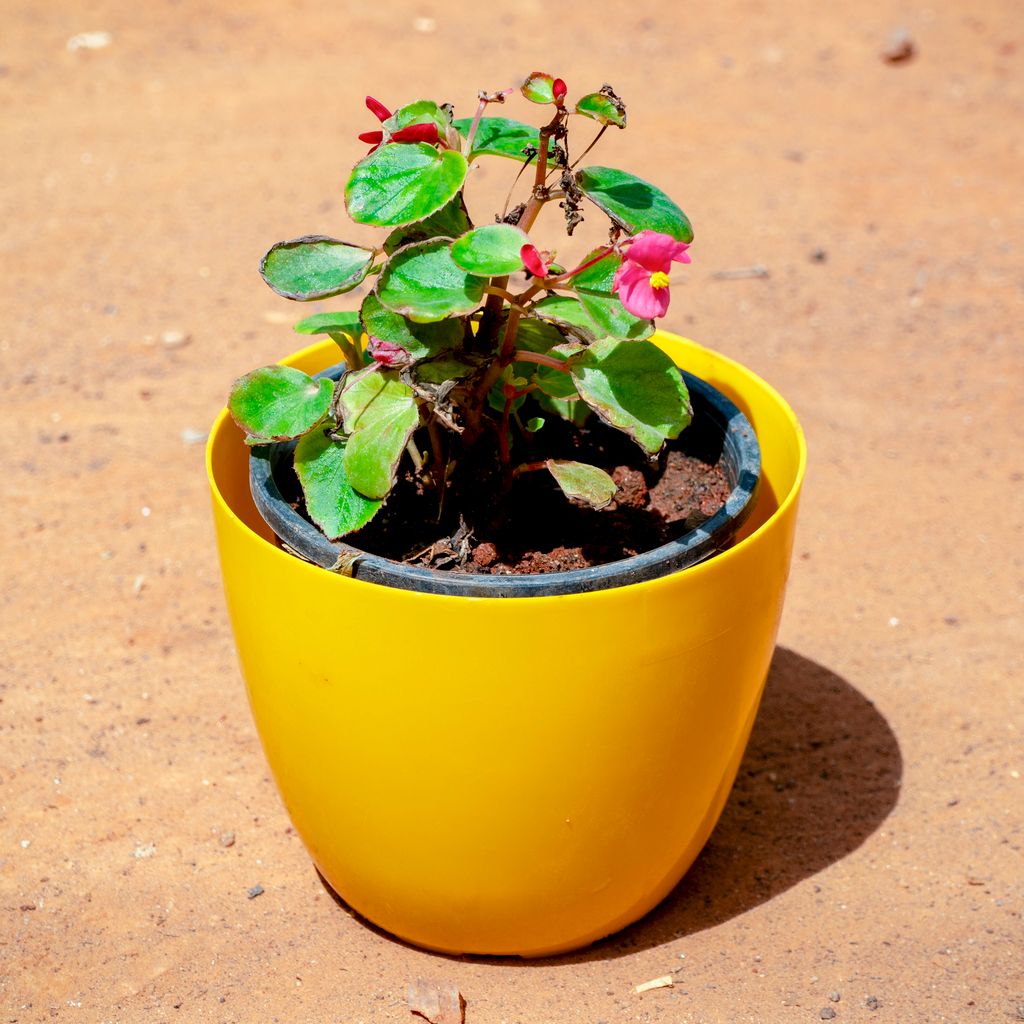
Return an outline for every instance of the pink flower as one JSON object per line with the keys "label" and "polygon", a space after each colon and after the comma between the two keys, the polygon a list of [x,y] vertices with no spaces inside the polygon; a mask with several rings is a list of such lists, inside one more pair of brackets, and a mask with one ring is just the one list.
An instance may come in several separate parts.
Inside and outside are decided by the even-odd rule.
{"label": "pink flower", "polygon": [[[436,145],[439,141],[439,133],[436,124],[428,122],[409,125],[400,129],[390,136],[389,142],[425,142]],[[391,112],[381,103],[373,97],[366,96],[366,106],[382,123],[392,116]],[[370,153],[374,152],[384,141],[384,133],[380,130],[361,133],[358,137],[361,141],[371,144]]]}
{"label": "pink flower", "polygon": [[669,273],[672,262],[690,263],[687,243],[679,242],[668,235],[644,229],[625,243],[624,259],[613,279],[612,292],[617,293],[624,307],[635,316],[646,319],[665,316],[669,305]]}
{"label": "pink flower", "polygon": [[539,278],[543,278],[547,276],[549,268],[549,263],[540,252],[533,244],[527,243],[521,247],[520,255],[525,267],[529,273]]}

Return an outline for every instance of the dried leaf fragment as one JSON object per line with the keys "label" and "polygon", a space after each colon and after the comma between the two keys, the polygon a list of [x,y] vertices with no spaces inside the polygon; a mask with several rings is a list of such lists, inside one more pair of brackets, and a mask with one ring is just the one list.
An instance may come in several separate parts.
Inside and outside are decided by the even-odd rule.
{"label": "dried leaf fragment", "polygon": [[665,975],[645,982],[636,986],[635,991],[638,994],[648,991],[661,988],[670,987],[674,986],[674,980],[671,975]]}
{"label": "dried leaf fragment", "polygon": [[466,1003],[457,986],[449,983],[441,983],[428,979],[418,978],[408,986],[406,999],[411,1013],[423,1018],[433,1024],[464,1024]]}

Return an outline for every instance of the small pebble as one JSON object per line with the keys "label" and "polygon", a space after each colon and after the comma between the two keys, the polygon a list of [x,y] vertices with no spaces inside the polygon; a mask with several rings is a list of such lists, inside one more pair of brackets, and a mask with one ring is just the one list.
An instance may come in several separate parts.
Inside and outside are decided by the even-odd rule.
{"label": "small pebble", "polygon": [[873,1011],[878,1009],[881,1004],[877,997],[872,994],[865,999],[865,1005],[868,1009]]}
{"label": "small pebble", "polygon": [[834,991],[829,994],[828,998],[832,1002],[838,1003],[841,999],[841,995],[839,991]]}
{"label": "small pebble", "polygon": [[68,50],[73,52],[79,49],[99,49],[108,46],[112,41],[112,34],[101,30],[79,33],[69,38],[66,44]]}
{"label": "small pebble", "polygon": [[192,337],[185,332],[180,330],[166,330],[161,335],[161,340],[165,348],[172,349],[181,348],[189,344]]}
{"label": "small pebble", "polygon": [[823,263],[827,262],[828,254],[826,250],[822,248],[815,248],[810,255],[810,261],[817,263]]}
{"label": "small pebble", "polygon": [[181,440],[186,445],[194,445],[204,443],[208,437],[208,431],[191,428],[186,428],[181,431]]}
{"label": "small pebble", "polygon": [[155,844],[150,843],[143,845],[137,846],[134,851],[134,857],[137,859],[147,859],[153,857],[157,851]]}
{"label": "small pebble", "polygon": [[251,900],[256,898],[264,893],[264,888],[258,884],[247,890],[247,898]]}
{"label": "small pebble", "polygon": [[899,63],[909,60],[915,55],[916,49],[914,42],[906,29],[899,28],[893,31],[890,35],[886,45],[882,52],[883,59],[889,63]]}
{"label": "small pebble", "polygon": [[823,1007],[819,1014],[820,1019],[825,1020],[830,1020],[836,1018],[836,1011],[830,1007]]}
{"label": "small pebble", "polygon": [[221,846],[226,847],[230,847],[234,845],[236,840],[233,831],[225,831],[220,835],[219,840]]}

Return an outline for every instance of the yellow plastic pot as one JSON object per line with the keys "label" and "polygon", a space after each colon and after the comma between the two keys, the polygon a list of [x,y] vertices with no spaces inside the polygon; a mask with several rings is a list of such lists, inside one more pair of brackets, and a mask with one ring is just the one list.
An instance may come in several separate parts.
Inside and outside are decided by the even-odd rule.
{"label": "yellow plastic pot", "polygon": [[[664,578],[592,593],[516,599],[453,597],[386,588],[340,576],[305,563],[279,548],[253,506],[248,489],[248,451],[231,419],[222,412],[210,435],[207,459],[227,601],[255,722],[286,808],[321,873],[350,906],[383,929],[420,946],[452,953],[547,955],[584,946],[637,920],[671,891],[702,848],[722,810],[752,728],[774,646],[790,559],[806,454],[802,432],[790,408],[770,386],[741,365],[688,341],[662,333],[655,338],[679,364],[724,392],[748,415],[761,441],[763,474],[757,505],[733,547],[708,561]],[[313,373],[337,359],[334,344],[322,342],[285,361]]]}

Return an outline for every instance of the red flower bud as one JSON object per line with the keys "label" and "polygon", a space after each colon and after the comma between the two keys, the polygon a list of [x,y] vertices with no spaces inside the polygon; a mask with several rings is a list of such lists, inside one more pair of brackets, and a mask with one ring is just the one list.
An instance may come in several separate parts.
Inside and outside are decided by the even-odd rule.
{"label": "red flower bud", "polygon": [[365,100],[367,108],[382,122],[391,117],[391,112],[380,102],[371,96],[367,96]]}
{"label": "red flower bud", "polygon": [[533,244],[528,243],[523,245],[520,251],[520,255],[526,269],[533,275],[539,278],[543,278],[547,276],[548,272],[548,265],[545,261],[540,252]]}
{"label": "red flower bud", "polygon": [[552,89],[554,100],[557,106],[562,107],[567,91],[566,83],[561,78],[556,78],[553,82]]}
{"label": "red flower bud", "polygon": [[410,360],[409,352],[397,344],[374,337],[370,337],[368,344],[368,351],[370,355],[379,365],[389,368],[403,367],[409,364]]}
{"label": "red flower bud", "polygon": [[439,135],[436,123],[429,122],[409,125],[395,132],[391,137],[392,142],[426,142],[435,145],[439,140]]}

